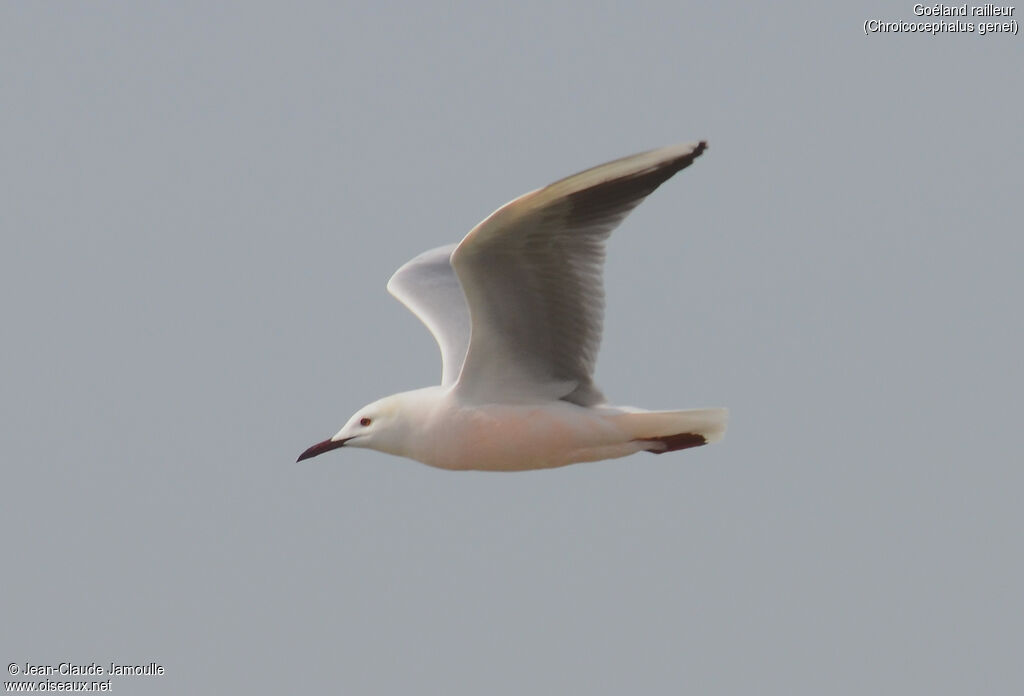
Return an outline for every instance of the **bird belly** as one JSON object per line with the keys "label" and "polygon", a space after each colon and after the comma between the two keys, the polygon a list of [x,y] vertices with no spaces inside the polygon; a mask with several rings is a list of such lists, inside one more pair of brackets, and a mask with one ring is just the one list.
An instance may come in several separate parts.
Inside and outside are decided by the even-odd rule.
{"label": "bird belly", "polygon": [[498,405],[451,410],[432,421],[431,434],[423,439],[424,446],[414,455],[415,459],[439,468],[461,470],[516,471],[559,467],[574,463],[620,457],[639,451],[642,447],[602,414],[571,404],[558,403],[539,406],[520,406]]}

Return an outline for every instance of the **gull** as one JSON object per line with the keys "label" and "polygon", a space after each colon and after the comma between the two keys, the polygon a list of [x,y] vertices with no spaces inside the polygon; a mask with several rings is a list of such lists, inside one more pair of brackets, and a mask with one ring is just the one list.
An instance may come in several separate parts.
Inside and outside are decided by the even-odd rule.
{"label": "gull", "polygon": [[442,359],[441,384],[384,397],[358,410],[333,437],[307,448],[297,462],[343,447],[369,448],[450,470],[523,471],[622,457],[643,451],[659,454],[714,443],[724,436],[728,412],[723,408],[659,411],[609,405],[592,378],[601,338],[604,302],[602,274],[606,240],[625,217],[658,187],[701,155],[708,145],[704,141],[664,147],[619,159],[581,172],[525,194],[500,207],[470,231],[460,243],[429,250],[397,269],[386,288],[428,327],[439,346]]}

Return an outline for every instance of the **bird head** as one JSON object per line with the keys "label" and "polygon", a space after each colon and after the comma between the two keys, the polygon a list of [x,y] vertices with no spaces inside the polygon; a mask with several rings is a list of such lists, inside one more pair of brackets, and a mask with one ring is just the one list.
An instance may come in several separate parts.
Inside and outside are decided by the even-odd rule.
{"label": "bird head", "polygon": [[308,448],[298,457],[297,461],[308,459],[341,447],[362,447],[395,454],[401,454],[401,447],[404,440],[401,415],[403,411],[402,406],[402,394],[396,394],[376,401],[358,410],[334,436]]}

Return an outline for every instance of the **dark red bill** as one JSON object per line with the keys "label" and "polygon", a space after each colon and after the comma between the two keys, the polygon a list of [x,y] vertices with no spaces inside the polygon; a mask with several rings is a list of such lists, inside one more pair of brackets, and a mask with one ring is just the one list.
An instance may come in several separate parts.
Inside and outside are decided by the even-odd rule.
{"label": "dark red bill", "polygon": [[305,450],[298,458],[296,462],[302,461],[341,447],[350,439],[346,438],[341,440],[335,441],[329,439],[314,445]]}

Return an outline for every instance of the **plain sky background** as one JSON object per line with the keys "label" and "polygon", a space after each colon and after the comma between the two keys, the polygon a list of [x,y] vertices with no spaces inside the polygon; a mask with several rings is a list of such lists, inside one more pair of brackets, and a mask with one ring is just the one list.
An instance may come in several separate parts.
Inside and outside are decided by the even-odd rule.
{"label": "plain sky background", "polygon": [[[1024,470],[1021,453],[1024,101],[1020,36],[863,34],[864,19],[913,20],[912,3],[655,3],[31,2],[0,3],[0,425],[2,456],[0,659],[18,663],[162,663],[165,677],[113,678],[114,693],[576,694],[1007,694],[1024,692]],[[731,430],[719,446],[520,474],[452,473],[370,451],[341,451],[295,465],[298,452],[334,433],[359,406],[387,394],[437,382],[441,364],[431,337],[384,289],[389,273],[420,251],[455,240],[504,201],[591,165],[662,144],[708,138],[709,152],[650,197],[612,237],[606,271],[607,316],[596,380],[614,402],[652,408],[731,407]]]}

